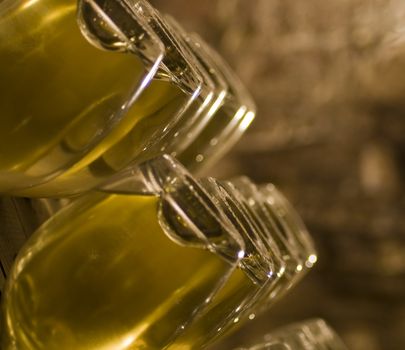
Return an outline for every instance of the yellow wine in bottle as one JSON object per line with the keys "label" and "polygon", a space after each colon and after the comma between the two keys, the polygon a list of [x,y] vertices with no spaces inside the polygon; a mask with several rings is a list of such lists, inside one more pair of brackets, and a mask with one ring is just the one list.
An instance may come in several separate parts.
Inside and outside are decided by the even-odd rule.
{"label": "yellow wine in bottle", "polygon": [[[65,0],[11,1],[5,0],[0,5],[0,79],[3,87],[0,96],[0,188],[11,188],[20,184],[31,185],[30,177],[42,177],[61,170],[74,160],[78,151],[90,144],[116,111],[128,100],[136,82],[142,78],[144,67],[135,55],[115,53],[96,48],[87,41],[79,30],[76,19],[77,0]],[[68,131],[77,129],[86,129],[86,135],[82,134],[82,139],[73,141],[81,144],[78,150],[70,147],[69,140],[64,139]]]}
{"label": "yellow wine in bottle", "polygon": [[4,306],[4,321],[2,335],[2,349],[37,350],[73,350],[162,349],[170,343],[176,335],[186,329],[201,307],[205,306],[231,269],[228,262],[208,250],[182,246],[170,239],[160,226],[157,214],[158,198],[145,196],[97,194],[62,211],[41,228],[28,243],[18,257],[7,288]]}
{"label": "yellow wine in bottle", "polygon": [[[164,130],[187,103],[189,96],[174,84],[163,80],[153,80],[129,110],[126,116],[114,130],[98,145],[79,161],[55,178],[41,185],[15,192],[15,194],[30,196],[58,196],[69,195],[82,192],[94,187],[135,161],[139,162],[157,155],[156,150],[153,154],[148,148],[152,143],[157,143],[164,134]],[[70,131],[66,138],[72,148],[82,139],[85,139],[89,128],[81,126],[81,127]]]}
{"label": "yellow wine in bottle", "polygon": [[[93,12],[85,12],[79,20],[77,16],[78,0],[61,0],[57,2],[49,0],[21,1],[3,1],[0,5],[0,75],[3,88],[0,97],[0,149],[0,191],[26,195],[57,195],[57,189],[65,193],[74,192],[75,187],[88,187],[91,181],[107,173],[113,173],[132,162],[154,138],[166,128],[187,100],[188,95],[165,76],[146,84],[147,69],[136,54],[125,51],[121,52],[101,48],[93,45],[83,33],[83,23],[99,20]],[[20,190],[50,181],[56,179],[51,184],[29,191]],[[135,102],[128,111],[128,101]],[[143,92],[133,99],[135,91]]]}

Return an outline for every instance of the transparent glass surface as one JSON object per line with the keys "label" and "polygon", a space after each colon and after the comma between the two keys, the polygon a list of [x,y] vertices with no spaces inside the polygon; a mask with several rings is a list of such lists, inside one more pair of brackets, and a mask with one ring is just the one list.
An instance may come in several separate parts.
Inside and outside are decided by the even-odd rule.
{"label": "transparent glass surface", "polygon": [[321,315],[330,321],[352,350],[405,350],[405,253],[405,152],[404,84],[405,60],[405,2],[401,0],[300,1],[290,0],[217,0],[207,1],[171,0],[154,0],[154,4],[173,15],[187,28],[197,31],[226,58],[252,92],[260,113],[246,134],[229,155],[210,170],[212,176],[227,178],[236,174],[246,174],[257,183],[271,181],[281,188],[298,210],[315,239],[320,253],[320,264],[297,288],[271,310],[217,348],[221,350],[239,346],[256,334],[263,334],[266,330],[310,316]]}

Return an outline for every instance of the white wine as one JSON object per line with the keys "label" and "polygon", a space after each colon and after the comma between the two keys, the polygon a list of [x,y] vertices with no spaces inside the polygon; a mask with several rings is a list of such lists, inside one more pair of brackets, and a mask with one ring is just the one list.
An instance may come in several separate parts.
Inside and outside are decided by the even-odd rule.
{"label": "white wine", "polygon": [[[99,49],[90,44],[82,35],[76,21],[76,0],[64,0],[56,1],[46,0],[30,1],[26,0],[6,1],[0,3],[0,77],[3,88],[0,97],[0,149],[0,190],[6,190],[43,181],[49,176],[63,170],[81,156],[81,152],[95,140],[99,132],[108,126],[111,118],[129,99],[136,82],[142,79],[145,69],[139,58],[131,54],[117,53]],[[73,131],[78,129],[87,131],[79,135]],[[70,147],[76,143],[78,147]]]}
{"label": "white wine", "polygon": [[[102,142],[91,150],[88,154],[74,164],[63,173],[51,180],[41,185],[15,192],[16,194],[28,196],[65,196],[83,192],[96,186],[134,162],[138,162],[159,154],[159,152],[152,153],[148,148],[152,141],[159,142],[159,133],[163,134],[163,129],[170,124],[171,120],[187,103],[189,96],[171,82],[160,80],[153,80],[149,86],[136,101],[120,124],[106,136]],[[81,126],[71,138],[73,131],[69,133],[66,138],[72,145],[80,139],[80,134],[88,133],[89,128]]]}
{"label": "white wine", "polygon": [[[193,94],[198,87],[198,77],[189,77],[193,72],[185,74],[192,82],[189,90],[182,88],[180,78],[172,76],[170,71],[155,71],[164,55],[163,43],[150,40],[143,44],[153,46],[144,48],[157,61],[146,64],[142,55],[134,49],[117,49],[126,42],[98,16],[97,12],[87,9],[89,1],[62,0],[58,2],[47,0],[20,0],[15,2],[5,1],[0,6],[0,74],[5,88],[0,97],[0,148],[0,191],[27,196],[55,196],[75,194],[95,186],[106,178],[137,160],[157,155],[145,152],[167,132],[180,112],[187,107]],[[168,59],[179,58],[179,63],[183,65],[180,52],[177,56],[172,53]],[[170,69],[177,69],[174,61]],[[121,18],[123,26],[129,25]]]}
{"label": "white wine", "polygon": [[[273,241],[271,226],[261,206],[263,198],[254,197],[251,188],[240,192],[235,185],[246,186],[246,182],[219,182],[211,178],[195,181],[183,167],[168,156],[163,156],[141,164],[127,173],[118,175],[103,189],[106,193],[95,193],[83,196],[61,211],[36,232],[19,255],[12,270],[5,294],[1,342],[3,350],[108,349],[201,349],[213,340],[245,321],[250,312],[256,312],[259,306],[268,302],[269,294],[284,290],[291,276],[285,273],[286,263]],[[278,219],[280,224],[295,228],[295,219],[288,211]],[[141,181],[147,194],[134,194],[132,189],[137,187]],[[257,201],[256,205],[249,206],[252,200]]]}
{"label": "white wine", "polygon": [[10,278],[4,306],[5,322],[2,335],[2,349],[90,350],[95,349],[160,349],[169,344],[174,336],[185,328],[218,287],[231,268],[228,262],[208,250],[181,246],[170,239],[159,225],[157,214],[158,198],[151,196],[115,195],[97,194],[63,211],[39,230],[21,253]]}

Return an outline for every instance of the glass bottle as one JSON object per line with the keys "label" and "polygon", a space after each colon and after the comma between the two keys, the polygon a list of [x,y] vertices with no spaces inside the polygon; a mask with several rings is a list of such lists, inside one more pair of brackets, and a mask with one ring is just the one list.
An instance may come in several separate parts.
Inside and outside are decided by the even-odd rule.
{"label": "glass bottle", "polygon": [[144,165],[139,175],[144,183],[146,193],[129,193],[125,191],[114,193],[99,192],[86,195],[58,213],[32,236],[19,255],[9,278],[5,295],[2,349],[118,349],[135,348],[162,349],[178,335],[208,302],[233,270],[244,253],[242,240],[203,188],[172,162],[162,159]]}
{"label": "glass bottle", "polygon": [[[46,186],[18,192],[18,188],[28,188],[54,179],[61,186],[50,184],[51,192],[56,191],[53,187],[60,187],[66,192],[74,191],[73,187],[81,187],[81,181],[86,182],[86,175],[97,178],[101,162],[112,163],[118,167],[146,149],[148,144],[156,143],[188,106],[199,96],[207,91],[191,57],[158,25],[151,27],[152,14],[147,11],[150,7],[145,1],[138,1],[130,3],[119,1],[65,0],[66,4],[59,6],[44,0],[34,2],[22,1],[7,6],[8,2],[3,3],[0,27],[5,27],[4,34],[15,38],[10,48],[9,40],[2,40],[5,44],[0,51],[4,57],[4,74],[6,82],[11,86],[3,102],[8,108],[3,109],[3,130],[13,164],[6,163],[3,168],[5,191],[31,195],[45,191]],[[37,76],[30,77],[40,71],[45,82],[36,88],[40,95],[32,97],[32,86],[40,81]],[[118,87],[125,93],[118,101],[114,92],[103,91]],[[16,110],[17,98],[24,101],[23,105],[26,111]],[[21,64],[33,74],[20,74]],[[117,159],[117,147],[125,159]],[[81,111],[76,112],[75,104],[80,103]],[[102,96],[99,100],[92,97],[97,94]],[[28,114],[30,118],[18,121]],[[109,104],[112,97],[116,104]],[[59,117],[55,109],[64,116]],[[33,50],[26,53],[28,46]],[[10,118],[16,125],[9,123]]]}
{"label": "glass bottle", "polygon": [[11,272],[6,289],[3,310],[2,346],[4,350],[15,349],[94,349],[141,348],[154,349],[171,348],[200,349],[207,344],[212,336],[218,337],[248,311],[257,307],[262,297],[272,290],[284,271],[284,263],[271,237],[264,235],[259,224],[241,200],[241,195],[232,184],[211,179],[196,180],[177,162],[166,155],[147,162],[116,176],[102,187],[100,191],[82,196],[60,211],[37,231],[20,253]]}
{"label": "glass bottle", "polygon": [[[16,2],[3,1],[0,8],[0,35],[4,36],[0,49],[0,59],[3,63],[0,73],[8,92],[0,99],[3,149],[9,150],[0,157],[0,192],[27,196],[54,196],[71,195],[93,188],[110,176],[126,167],[170,150],[175,153],[186,148],[194,154],[203,144],[186,145],[183,139],[191,140],[206,127],[208,121],[217,112],[224,97],[225,83],[221,75],[214,77],[209,63],[196,56],[194,52],[147,1],[141,0],[128,2],[121,0],[66,0],[58,4],[45,0],[32,1],[20,0]],[[219,148],[226,150],[225,144]]]}

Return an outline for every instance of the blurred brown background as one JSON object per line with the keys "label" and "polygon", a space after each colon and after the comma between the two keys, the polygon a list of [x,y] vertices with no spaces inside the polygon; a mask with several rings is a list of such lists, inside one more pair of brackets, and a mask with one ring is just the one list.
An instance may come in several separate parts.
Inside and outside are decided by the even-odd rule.
{"label": "blurred brown background", "polygon": [[405,2],[401,0],[216,0],[193,2],[189,0],[154,0],[154,4],[161,10],[173,14],[187,29],[200,33],[225,56],[251,90],[259,107],[259,113],[253,126],[234,151],[209,174],[224,177],[246,174],[258,182],[275,182],[297,207],[315,238],[320,252],[320,261],[317,267],[285,300],[216,347],[221,350],[252,343],[277,326],[315,316],[324,317],[341,335],[351,350],[405,350],[405,136]]}

